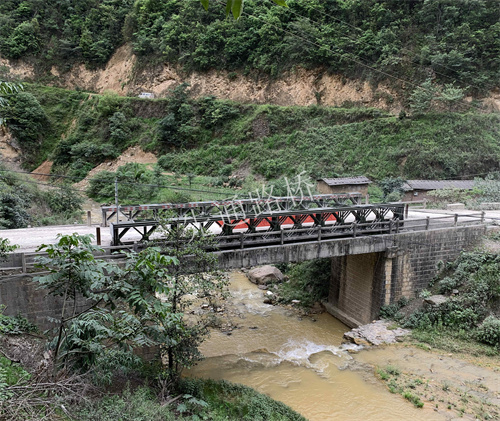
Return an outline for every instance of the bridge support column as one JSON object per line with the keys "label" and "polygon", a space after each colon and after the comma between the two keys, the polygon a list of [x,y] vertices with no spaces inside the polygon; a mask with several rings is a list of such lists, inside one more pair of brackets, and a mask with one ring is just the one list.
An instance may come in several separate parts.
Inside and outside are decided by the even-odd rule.
{"label": "bridge support column", "polygon": [[392,302],[394,287],[398,274],[397,254],[393,251],[387,252],[350,255],[331,258],[331,277],[328,301],[324,303],[328,312],[350,327],[354,327],[371,322],[377,317],[381,306]]}

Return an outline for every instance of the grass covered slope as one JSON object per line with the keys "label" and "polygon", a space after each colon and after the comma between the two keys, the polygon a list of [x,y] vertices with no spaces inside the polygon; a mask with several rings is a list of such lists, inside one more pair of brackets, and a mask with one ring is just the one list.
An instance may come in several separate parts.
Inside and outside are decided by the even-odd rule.
{"label": "grass covered slope", "polygon": [[192,149],[182,153],[170,152],[163,160],[165,166],[181,172],[193,170],[213,175],[230,158],[234,167],[248,162],[253,170],[267,178],[293,175],[302,170],[314,177],[364,174],[376,179],[400,175],[405,178],[426,179],[438,178],[447,179],[476,174],[483,174],[497,169],[500,158],[500,115],[450,114],[432,114],[421,118],[400,120],[394,117],[379,118],[368,121],[338,125],[327,124],[302,130],[271,135],[260,139],[250,139],[237,145],[229,143],[225,137],[215,139],[205,148]]}
{"label": "grass covered slope", "polygon": [[[129,146],[138,145],[159,155],[159,164],[164,170],[187,174],[215,176],[248,175],[273,179],[305,172],[312,177],[355,175],[364,174],[376,180],[398,176],[406,178],[446,179],[483,174],[497,170],[500,159],[500,115],[479,113],[430,113],[410,118],[398,118],[376,109],[320,107],[285,107],[265,105],[243,105],[208,97],[197,100],[191,99],[186,85],[179,85],[167,99],[149,100],[121,97],[111,94],[97,95],[38,86],[28,86],[23,94],[31,96],[33,101],[14,103],[10,123],[15,126],[19,144],[24,145],[25,165],[30,168],[48,158],[54,161],[54,172],[67,174],[80,179],[99,163],[115,158]],[[37,131],[33,121],[15,118],[36,103],[41,109],[38,114],[44,115],[46,130]],[[36,143],[31,136],[24,140],[23,133],[37,133]]]}

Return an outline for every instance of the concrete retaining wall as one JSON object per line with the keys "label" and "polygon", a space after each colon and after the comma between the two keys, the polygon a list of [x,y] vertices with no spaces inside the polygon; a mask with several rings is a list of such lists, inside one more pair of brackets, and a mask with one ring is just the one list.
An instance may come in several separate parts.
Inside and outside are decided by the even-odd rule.
{"label": "concrete retaining wall", "polygon": [[[3,313],[10,316],[20,315],[27,318],[31,322],[35,324],[42,330],[46,330],[55,327],[56,323],[52,319],[59,319],[61,315],[63,301],[61,297],[56,297],[49,295],[45,289],[40,288],[40,285],[32,280],[32,276],[28,274],[23,274],[19,275],[11,275],[0,278],[0,304],[5,306]],[[87,308],[92,304],[80,296],[76,301],[76,311],[79,312]],[[66,317],[70,316],[73,312],[74,305],[72,302],[66,313]]]}

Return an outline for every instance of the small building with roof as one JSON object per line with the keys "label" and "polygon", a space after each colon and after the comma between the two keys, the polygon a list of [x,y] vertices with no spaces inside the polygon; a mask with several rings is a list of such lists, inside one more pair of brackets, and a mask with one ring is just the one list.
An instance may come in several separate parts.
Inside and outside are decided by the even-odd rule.
{"label": "small building with roof", "polygon": [[366,177],[362,176],[355,176],[353,177],[331,178],[322,178],[317,180],[317,190],[322,194],[328,194],[349,193],[358,192],[366,196],[368,192],[368,186],[373,182]]}
{"label": "small building with roof", "polygon": [[472,190],[474,187],[474,180],[408,180],[403,184],[404,196],[403,201],[420,201],[425,199],[429,199],[433,200],[433,198],[427,195],[431,191],[449,189]]}

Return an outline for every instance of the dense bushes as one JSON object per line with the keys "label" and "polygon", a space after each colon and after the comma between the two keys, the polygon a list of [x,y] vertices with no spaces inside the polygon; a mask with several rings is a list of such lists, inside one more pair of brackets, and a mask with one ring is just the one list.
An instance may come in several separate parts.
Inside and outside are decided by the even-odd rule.
{"label": "dense bushes", "polygon": [[81,220],[81,208],[83,200],[70,186],[58,185],[52,189],[41,191],[34,180],[27,177],[23,177],[8,170],[0,164],[0,229],[8,229],[23,228],[29,225],[47,225],[55,223],[67,223]]}
{"label": "dense bushes", "polygon": [[50,131],[50,122],[44,110],[34,95],[28,92],[20,92],[9,96],[9,105],[3,109],[3,116],[8,127],[17,140],[22,151],[24,160],[27,165],[35,163],[38,154],[42,144],[43,134]]}
{"label": "dense bushes", "polygon": [[[363,174],[377,180],[399,176],[410,179],[452,179],[475,174],[483,174],[496,170],[500,157],[499,138],[499,116],[466,114],[462,115],[434,114],[411,120],[400,120],[396,118],[381,118],[345,124],[341,120],[326,122],[321,117],[322,113],[340,114],[345,110],[345,115],[357,113],[360,120],[365,110],[318,109],[267,107],[267,113],[252,116],[244,115],[232,124],[227,124],[222,136],[213,140],[207,145],[180,153],[172,152],[167,155],[170,170],[215,175],[229,158],[234,167],[248,162],[255,172],[269,178],[294,175],[302,170],[312,177],[355,175]],[[270,133],[264,137],[256,137],[252,127],[255,122],[264,119],[268,124]],[[297,128],[285,117],[279,117],[285,109],[299,121],[307,115],[309,119],[301,128]]]}
{"label": "dense bushes", "polygon": [[50,68],[54,63],[63,69],[77,61],[83,61],[92,66],[102,65],[107,62],[113,52],[123,41],[122,31],[126,15],[133,4],[133,0],[80,0],[69,3],[62,0],[56,0],[49,3],[36,0],[5,0],[0,3],[0,54],[5,57],[15,59],[36,55],[40,60],[41,68]]}
{"label": "dense bushes", "polygon": [[[115,178],[118,182],[118,192],[121,204],[158,203],[163,203],[166,198],[164,189],[157,187],[163,184],[163,179],[159,173],[147,170],[143,165],[135,163],[130,163],[122,166],[115,172],[105,171],[101,172],[91,179],[87,193],[90,197],[103,202],[114,202],[115,192]],[[172,201],[188,201],[188,197],[179,195],[177,199]]]}
{"label": "dense bushes", "polygon": [[279,296],[279,301],[285,303],[289,303],[293,300],[299,300],[302,306],[308,307],[312,306],[315,302],[320,301],[328,296],[328,291],[331,273],[330,259],[317,259],[282,267],[290,280],[277,286],[277,292]]}
{"label": "dense bushes", "polygon": [[[303,171],[312,178],[363,174],[375,180],[402,178],[451,179],[496,171],[500,160],[500,117],[494,114],[429,113],[418,117],[400,119],[375,109],[347,109],[317,106],[305,107],[285,107],[266,105],[241,105],[208,97],[197,100],[191,98],[186,85],[179,85],[166,99],[150,101],[134,98],[126,98],[108,93],[101,96],[27,85],[25,95],[33,95],[41,106],[20,135],[28,136],[29,142],[41,145],[40,150],[35,148],[29,162],[40,162],[48,157],[54,160],[53,171],[82,178],[96,165],[115,158],[131,145],[141,145],[143,149],[162,154],[160,158],[161,167],[169,172],[217,177],[227,177],[238,172],[263,176],[268,179],[293,176]],[[36,130],[43,122],[49,129]]]}
{"label": "dense bushes", "polygon": [[488,252],[476,251],[462,254],[455,262],[446,264],[433,286],[436,293],[450,295],[448,300],[439,305],[425,306],[409,314],[404,311],[404,305],[393,305],[382,308],[381,316],[397,319],[404,327],[425,331],[436,329],[454,332],[461,332],[470,340],[476,339],[487,344],[500,348],[500,321],[498,317],[500,313],[500,255]]}
{"label": "dense bushes", "polygon": [[221,420],[235,420],[250,421],[257,420],[280,421],[305,421],[303,417],[284,404],[273,400],[267,396],[247,387],[223,381],[192,379],[185,379],[181,385],[182,399],[171,405],[161,405],[155,395],[153,390],[143,387],[132,392],[127,387],[122,395],[112,395],[106,396],[101,399],[90,399],[77,409],[79,420],[86,421],[98,419],[102,421],[113,421],[117,419],[124,421],[144,421]]}
{"label": "dense bushes", "polygon": [[224,8],[214,4],[207,12],[198,3],[175,0],[162,1],[142,0],[79,0],[68,3],[63,0],[55,0],[49,3],[36,0],[4,0],[0,6],[0,53],[7,58],[23,58],[35,55],[46,69],[55,64],[64,69],[76,61],[84,61],[91,66],[103,65],[122,42],[132,41],[136,54],[143,56],[151,56],[179,63],[189,70],[225,69],[229,71],[239,69],[247,72],[257,70],[275,76],[295,66],[324,68],[328,71],[369,78],[373,81],[386,77],[382,71],[409,80],[425,80],[430,72],[444,84],[455,78],[461,86],[469,86],[476,90],[485,90],[497,85],[500,68],[500,24],[498,20],[498,5],[496,0],[473,1],[396,1],[392,0],[309,2],[289,0],[289,9],[278,7],[270,2],[247,1],[245,5],[245,14],[237,21],[225,19]]}

